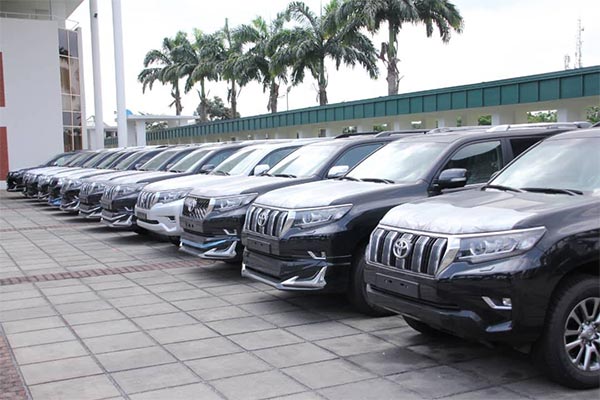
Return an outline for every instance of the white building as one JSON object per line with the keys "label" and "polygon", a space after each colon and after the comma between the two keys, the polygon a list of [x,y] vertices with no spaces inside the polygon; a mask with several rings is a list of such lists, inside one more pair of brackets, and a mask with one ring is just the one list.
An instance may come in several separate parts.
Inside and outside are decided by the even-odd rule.
{"label": "white building", "polygon": [[14,169],[38,164],[52,155],[65,150],[87,148],[87,138],[82,133],[82,123],[85,119],[85,112],[82,63],[80,59],[82,54],[81,31],[68,18],[83,0],[48,0],[42,1],[0,0],[0,180],[5,176],[8,168]]}

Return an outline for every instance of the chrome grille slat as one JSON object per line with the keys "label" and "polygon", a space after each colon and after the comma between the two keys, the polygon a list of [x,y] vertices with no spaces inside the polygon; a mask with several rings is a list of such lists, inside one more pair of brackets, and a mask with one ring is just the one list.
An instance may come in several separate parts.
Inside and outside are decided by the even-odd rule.
{"label": "chrome grille slat", "polygon": [[[252,205],[249,210],[246,216],[245,229],[266,236],[278,237],[283,230],[288,214],[288,212],[284,210],[274,209],[266,207],[261,207]],[[266,215],[266,221],[263,226],[259,226],[258,222],[261,215],[262,214]]]}
{"label": "chrome grille slat", "polygon": [[275,226],[275,222],[280,212],[276,210],[273,210],[270,214],[268,221],[266,225],[266,231],[270,236],[274,236],[274,232],[273,227]]}
{"label": "chrome grille slat", "polygon": [[[431,276],[435,275],[446,251],[448,239],[444,237],[433,236],[425,234],[412,233],[378,227],[372,233],[369,246],[368,258],[370,262],[419,274]],[[394,244],[401,239],[405,240],[411,244],[410,249],[405,257],[401,259],[395,256],[394,251]]]}
{"label": "chrome grille slat", "polygon": [[[190,196],[185,199],[182,215],[199,220],[203,219],[206,215],[209,205],[210,199]],[[195,202],[194,207],[190,207],[191,202]]]}

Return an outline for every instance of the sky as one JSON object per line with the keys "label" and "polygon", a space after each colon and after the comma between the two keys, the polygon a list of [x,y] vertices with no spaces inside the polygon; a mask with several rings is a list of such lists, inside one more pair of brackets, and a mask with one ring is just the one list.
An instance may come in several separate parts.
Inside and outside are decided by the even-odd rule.
{"label": "sky", "polygon": [[[600,26],[596,19],[600,12],[600,3],[596,0],[572,0],[567,2],[556,0],[453,0],[464,19],[463,34],[453,33],[450,43],[444,44],[437,33],[427,39],[423,25],[406,25],[399,34],[399,69],[401,77],[399,94],[562,70],[565,64],[565,55],[570,55],[572,67],[575,59],[578,18],[583,24],[582,66],[600,65]],[[123,36],[126,108],[136,114],[141,113],[175,115],[175,108],[168,108],[171,102],[170,87],[158,83],[144,93],[136,77],[143,68],[144,55],[150,50],[160,48],[164,37],[172,37],[180,30],[191,34],[194,28],[210,33],[222,28],[227,17],[230,27],[248,23],[257,16],[270,20],[290,2],[280,0],[122,0]],[[374,81],[363,69],[341,66],[338,72],[332,62],[327,62],[329,103],[335,103],[388,95],[384,64],[379,63],[380,77]],[[116,125],[116,98],[111,1],[100,0],[98,6],[104,118],[107,124]],[[69,18],[77,22],[82,29],[84,53],[84,75],[87,116],[94,115],[93,79],[90,27],[89,0],[85,0]],[[315,80],[307,73],[303,84],[291,88],[287,97],[285,85],[280,89],[279,112],[318,105]],[[238,110],[242,116],[266,114],[268,95],[257,82],[242,88],[238,103]],[[194,88],[183,97],[183,115],[192,115],[200,100]],[[207,87],[211,96],[220,96],[225,102],[227,95],[227,84],[210,82]],[[371,39],[377,49],[386,38],[386,27]],[[306,4],[317,14],[324,0],[305,0]]]}

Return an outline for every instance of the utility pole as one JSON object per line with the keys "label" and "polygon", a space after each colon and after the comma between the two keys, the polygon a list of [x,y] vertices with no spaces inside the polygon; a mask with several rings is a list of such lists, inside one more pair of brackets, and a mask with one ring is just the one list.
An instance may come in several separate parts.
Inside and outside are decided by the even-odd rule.
{"label": "utility pole", "polygon": [[582,33],[584,29],[581,22],[581,18],[578,18],[578,25],[576,43],[575,61],[575,65],[574,68],[581,68],[583,67],[582,58]]}

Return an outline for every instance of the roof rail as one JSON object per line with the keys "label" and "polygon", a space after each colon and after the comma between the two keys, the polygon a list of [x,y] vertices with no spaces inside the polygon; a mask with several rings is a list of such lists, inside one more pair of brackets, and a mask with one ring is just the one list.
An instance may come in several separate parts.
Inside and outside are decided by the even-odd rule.
{"label": "roof rail", "polygon": [[334,137],[334,139],[345,138],[358,136],[369,135],[376,135],[380,132],[374,131],[369,131],[365,132],[353,132],[343,133],[338,135]]}
{"label": "roof rail", "polygon": [[387,131],[378,132],[375,137],[388,137],[394,135],[415,134],[423,134],[428,133],[428,129],[409,129],[405,130]]}
{"label": "roof rail", "polygon": [[438,133],[453,132],[457,132],[471,130],[481,130],[488,129],[491,127],[487,125],[468,125],[470,126],[450,127],[441,127],[432,129],[426,132],[429,133]]}
{"label": "roof rail", "polygon": [[532,123],[512,124],[500,125],[493,127],[488,130],[489,132],[504,131],[508,131],[514,129],[549,129],[572,128],[589,128],[591,125],[591,123],[584,121],[578,121],[574,122],[561,122],[539,123]]}

